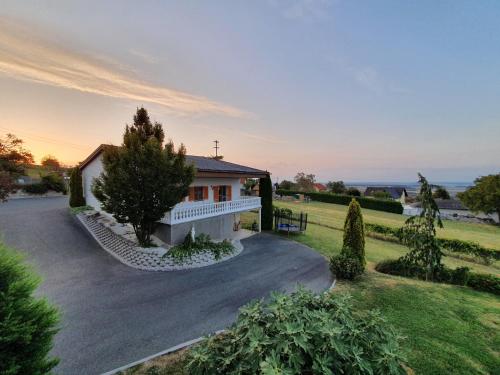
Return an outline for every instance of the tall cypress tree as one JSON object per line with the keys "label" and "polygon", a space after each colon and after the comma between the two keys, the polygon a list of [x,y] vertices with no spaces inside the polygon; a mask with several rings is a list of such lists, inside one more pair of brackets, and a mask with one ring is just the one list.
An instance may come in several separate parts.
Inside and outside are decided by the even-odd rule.
{"label": "tall cypress tree", "polygon": [[259,179],[259,195],[261,198],[262,209],[261,214],[261,224],[262,230],[272,230],[273,224],[272,194],[272,184],[271,179],[268,173],[267,176]]}
{"label": "tall cypress tree", "polygon": [[345,254],[359,259],[360,263],[364,268],[366,266],[365,253],[365,241],[363,217],[362,218],[361,208],[358,202],[353,198],[350,203],[344,225],[343,244],[342,252]]}
{"label": "tall cypress tree", "polygon": [[78,207],[85,206],[86,203],[83,194],[82,177],[80,169],[77,165],[72,171],[70,177],[70,198],[69,203],[70,207]]}

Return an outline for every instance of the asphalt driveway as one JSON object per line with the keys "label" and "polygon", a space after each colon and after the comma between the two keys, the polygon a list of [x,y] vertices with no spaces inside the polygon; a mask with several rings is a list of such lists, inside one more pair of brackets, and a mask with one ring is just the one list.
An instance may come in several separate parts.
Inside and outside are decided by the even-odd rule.
{"label": "asphalt driveway", "polygon": [[68,211],[66,198],[15,199],[0,205],[0,229],[4,242],[22,251],[42,276],[44,280],[38,292],[60,307],[62,314],[61,330],[57,335],[53,353],[62,360],[55,372],[62,374],[98,374],[153,354],[183,342],[226,327],[235,319],[238,308],[253,299],[267,296],[271,290],[291,291],[299,283],[317,292],[325,290],[332,282],[327,264],[323,258],[305,246],[268,234],[259,234],[243,241],[245,249],[242,254],[226,262],[200,269],[171,272],[146,272],[127,267],[104,251]]}

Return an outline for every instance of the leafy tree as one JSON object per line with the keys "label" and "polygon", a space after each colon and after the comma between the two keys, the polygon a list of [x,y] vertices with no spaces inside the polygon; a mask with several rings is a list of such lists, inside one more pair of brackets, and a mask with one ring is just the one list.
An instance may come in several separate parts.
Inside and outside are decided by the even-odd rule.
{"label": "leafy tree", "polygon": [[346,192],[346,188],[344,182],[342,181],[331,181],[327,183],[327,189],[331,192],[335,194],[343,194]]}
{"label": "leafy tree", "polygon": [[496,212],[500,220],[500,174],[493,175],[484,176],[477,178],[474,182],[474,186],[468,188],[465,192],[459,193],[457,195],[464,205],[474,212],[479,212],[481,211],[488,214]]}
{"label": "leafy tree", "polygon": [[259,181],[256,179],[251,178],[247,178],[244,183],[243,186],[244,189],[246,194],[250,195],[251,192],[253,188],[257,185]]}
{"label": "leafy tree", "polygon": [[436,199],[444,199],[446,200],[451,199],[450,195],[446,189],[443,187],[439,186],[434,190],[433,194],[433,198]]}
{"label": "leafy tree", "polygon": [[285,190],[292,190],[296,187],[295,186],[294,182],[288,180],[284,180],[279,184],[279,188]]}
{"label": "leafy tree", "polygon": [[186,150],[182,144],[176,152],[171,141],[163,145],[164,137],[163,126],[159,123],[152,123],[145,108],[139,108],[134,118],[134,124],[126,126],[123,143],[120,147],[107,147],[103,153],[103,164],[104,170],[100,177],[95,180],[93,186],[93,193],[102,204],[103,209],[112,215],[119,223],[129,223],[133,226],[137,239],[142,246],[150,246],[152,234],[158,221],[188,194],[188,189],[194,178],[194,167],[186,163]]}
{"label": "leafy tree", "polygon": [[0,374],[32,374],[36,375],[49,374],[51,369],[57,365],[58,360],[48,356],[53,344],[53,338],[56,332],[59,315],[56,309],[48,304],[46,300],[34,297],[34,293],[40,281],[27,266],[22,263],[20,257],[0,242]]}
{"label": "leafy tree", "polygon": [[362,215],[361,208],[358,202],[353,198],[349,205],[344,225],[343,243],[342,254],[356,258],[361,263],[363,270],[366,265],[365,252],[365,240],[363,216]]}
{"label": "leafy tree", "polygon": [[272,230],[273,224],[273,217],[272,194],[272,184],[271,179],[269,173],[266,177],[260,178],[259,183],[259,194],[261,198],[262,209],[261,210],[261,226],[262,230]]}
{"label": "leafy tree", "polygon": [[432,187],[427,181],[425,177],[419,174],[419,181],[421,185],[419,194],[421,201],[421,212],[418,216],[413,216],[407,219],[400,233],[400,237],[402,241],[410,250],[408,254],[401,258],[406,264],[425,267],[426,271],[426,280],[433,280],[435,275],[439,272],[442,267],[441,261],[442,253],[438,240],[437,242],[435,224],[442,228],[443,226],[439,214],[439,209],[432,195]]}
{"label": "leafy tree", "polygon": [[313,174],[307,174],[307,175],[303,172],[298,172],[294,179],[298,189],[303,192],[308,192],[313,191],[314,187],[315,179],[315,175]]}
{"label": "leafy tree", "polygon": [[49,169],[57,170],[61,168],[60,162],[58,160],[55,156],[49,155],[47,155],[43,157],[41,161],[41,165]]}
{"label": "leafy tree", "polygon": [[351,187],[347,189],[345,193],[347,194],[347,195],[360,197],[361,195],[361,193],[357,188]]}
{"label": "leafy tree", "polygon": [[82,175],[79,167],[77,166],[72,169],[70,179],[70,198],[69,203],[70,207],[80,207],[85,206],[86,203],[83,194],[83,188]]}
{"label": "leafy tree", "polygon": [[392,199],[392,197],[387,191],[383,190],[381,190],[373,192],[372,196],[377,199]]}
{"label": "leafy tree", "polygon": [[24,170],[25,165],[33,163],[33,155],[23,147],[23,141],[12,134],[7,134],[4,138],[0,138],[0,201],[5,201],[9,193],[13,191],[14,186],[13,183],[15,178],[25,173]]}

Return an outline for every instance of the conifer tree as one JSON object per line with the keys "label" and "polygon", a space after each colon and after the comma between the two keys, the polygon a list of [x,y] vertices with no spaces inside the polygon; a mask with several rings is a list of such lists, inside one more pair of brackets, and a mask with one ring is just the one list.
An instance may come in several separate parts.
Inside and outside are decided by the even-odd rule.
{"label": "conifer tree", "polygon": [[272,184],[271,179],[268,173],[267,176],[259,179],[259,195],[261,198],[262,209],[261,214],[261,224],[262,230],[272,230],[273,224],[273,219],[272,196]]}
{"label": "conifer tree", "polygon": [[361,208],[358,202],[353,198],[350,203],[344,225],[343,244],[342,254],[349,255],[358,259],[363,268],[366,266],[365,253],[365,241],[363,217],[362,218]]}
{"label": "conifer tree", "polygon": [[79,167],[77,166],[73,168],[70,176],[70,198],[69,203],[70,207],[78,207],[85,206],[86,202],[83,196],[83,192],[82,175]]}

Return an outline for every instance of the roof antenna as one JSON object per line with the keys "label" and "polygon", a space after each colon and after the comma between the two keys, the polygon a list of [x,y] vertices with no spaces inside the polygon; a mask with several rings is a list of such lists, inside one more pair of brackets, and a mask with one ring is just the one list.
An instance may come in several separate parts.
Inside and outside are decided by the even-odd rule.
{"label": "roof antenna", "polygon": [[216,152],[215,158],[218,158],[218,150],[220,147],[218,146],[220,142],[217,140],[212,141],[215,143],[215,147],[212,148],[215,148],[215,154]]}

